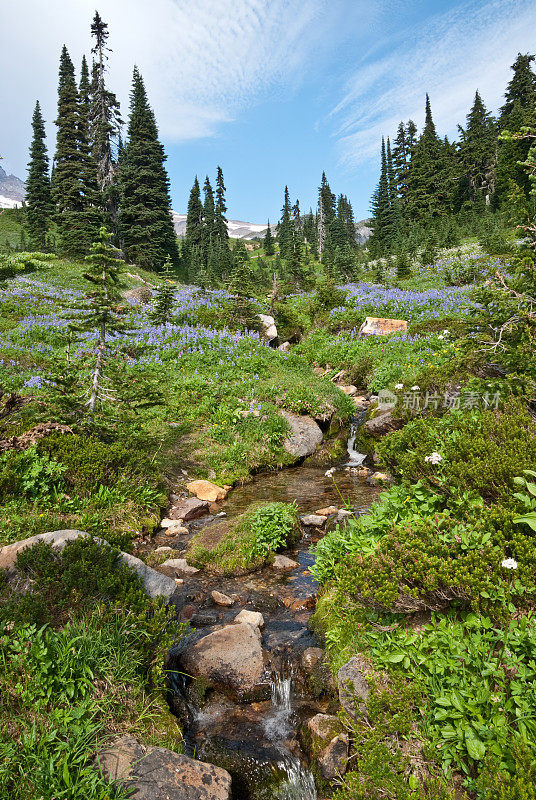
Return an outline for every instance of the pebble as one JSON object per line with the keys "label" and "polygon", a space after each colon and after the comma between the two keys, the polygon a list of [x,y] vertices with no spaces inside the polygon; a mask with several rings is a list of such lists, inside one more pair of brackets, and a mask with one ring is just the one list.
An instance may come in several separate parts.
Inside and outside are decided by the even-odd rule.
{"label": "pebble", "polygon": [[325,516],[327,517],[337,513],[339,509],[337,507],[333,506],[329,506],[315,511],[314,514],[320,516]]}

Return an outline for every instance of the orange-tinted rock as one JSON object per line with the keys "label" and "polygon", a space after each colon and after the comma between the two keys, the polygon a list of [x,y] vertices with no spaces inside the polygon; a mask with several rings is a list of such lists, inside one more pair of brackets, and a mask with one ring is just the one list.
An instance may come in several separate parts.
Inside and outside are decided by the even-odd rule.
{"label": "orange-tinted rock", "polygon": [[386,335],[394,333],[407,333],[408,325],[407,321],[395,319],[383,318],[366,317],[365,321],[358,332],[365,335]]}

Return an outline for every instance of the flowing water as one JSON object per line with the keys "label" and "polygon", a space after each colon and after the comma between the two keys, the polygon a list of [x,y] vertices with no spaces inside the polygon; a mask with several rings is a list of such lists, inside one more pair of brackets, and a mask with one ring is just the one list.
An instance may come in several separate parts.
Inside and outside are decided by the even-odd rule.
{"label": "flowing water", "polygon": [[[290,573],[282,574],[268,567],[242,577],[216,577],[201,572],[186,580],[180,590],[184,609],[196,608],[190,619],[193,628],[208,626],[206,632],[231,623],[243,605],[263,613],[262,645],[267,658],[266,699],[255,702],[238,704],[217,691],[209,691],[201,702],[192,698],[183,676],[174,681],[172,707],[181,718],[188,754],[226,768],[233,777],[232,800],[317,800],[314,778],[299,745],[299,729],[308,719],[318,713],[328,713],[329,700],[315,699],[309,694],[308,680],[300,666],[304,650],[319,645],[307,625],[314,609],[317,586],[309,571],[315,559],[310,547],[324,532],[305,529],[301,542],[287,554],[300,565]],[[258,475],[249,483],[233,490],[220,509],[230,517],[242,513],[254,502],[273,500],[296,503],[300,513],[311,513],[322,507],[349,505],[357,515],[367,509],[380,491],[369,485],[354,467],[360,466],[366,457],[355,451],[354,444],[360,420],[356,418],[348,443],[349,462],[338,467],[332,477],[326,474],[326,467],[300,466]],[[214,589],[241,599],[230,609],[215,607],[209,597]],[[189,525],[192,535],[208,522],[204,519]],[[178,549],[186,547],[184,543],[175,545]]]}

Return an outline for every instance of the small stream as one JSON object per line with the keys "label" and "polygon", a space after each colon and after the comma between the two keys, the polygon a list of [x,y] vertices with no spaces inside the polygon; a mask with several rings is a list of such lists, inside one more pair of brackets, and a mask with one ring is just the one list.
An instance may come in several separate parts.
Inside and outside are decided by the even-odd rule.
{"label": "small stream", "polygon": [[[188,754],[226,768],[233,777],[233,800],[317,800],[315,782],[300,744],[299,729],[314,714],[336,712],[333,699],[328,693],[312,692],[302,665],[305,651],[319,646],[308,624],[314,610],[317,586],[310,572],[314,559],[310,548],[325,532],[307,527],[296,547],[284,553],[300,564],[291,573],[280,573],[269,566],[240,577],[218,577],[202,571],[185,579],[178,592],[179,618],[189,621],[197,636],[231,624],[241,609],[259,611],[263,614],[262,644],[266,660],[266,693],[256,702],[238,703],[216,690],[209,690],[201,700],[193,696],[183,675],[173,679],[171,707],[181,720]],[[323,468],[305,465],[257,475],[251,482],[232,491],[219,508],[230,518],[244,512],[253,502],[266,501],[296,502],[300,515],[328,506],[343,507],[341,496],[356,514],[365,512],[380,491],[355,470],[366,458],[353,449],[359,423],[356,419],[348,444],[348,462],[337,467],[332,479]],[[212,520],[210,516],[188,524],[190,535],[173,544],[179,557],[192,536]],[[236,599],[231,608],[216,606],[210,597],[214,589]],[[156,544],[171,544],[163,539]]]}

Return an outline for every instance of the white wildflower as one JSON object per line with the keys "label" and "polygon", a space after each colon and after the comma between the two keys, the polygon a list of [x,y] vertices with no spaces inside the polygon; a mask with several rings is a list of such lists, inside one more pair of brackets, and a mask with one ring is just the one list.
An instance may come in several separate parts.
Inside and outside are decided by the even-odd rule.
{"label": "white wildflower", "polygon": [[506,569],[512,569],[514,570],[518,568],[518,563],[515,559],[511,558],[506,558],[508,559],[504,559],[501,563],[501,566]]}
{"label": "white wildflower", "polygon": [[442,340],[446,337],[442,334],[438,336],[439,341],[440,340]]}
{"label": "white wildflower", "polygon": [[419,391],[420,389],[421,388],[417,385],[415,385],[411,387],[411,391]]}
{"label": "white wildflower", "polygon": [[330,477],[332,477],[335,472],[335,468],[330,468],[332,469],[328,469],[325,473],[325,476]]}
{"label": "white wildflower", "polygon": [[398,390],[404,389],[403,388],[403,383],[399,383],[395,385],[395,389]]}
{"label": "white wildflower", "polygon": [[443,457],[438,452],[434,451],[431,455],[425,456],[425,462],[428,462],[434,465],[435,465],[442,461]]}

